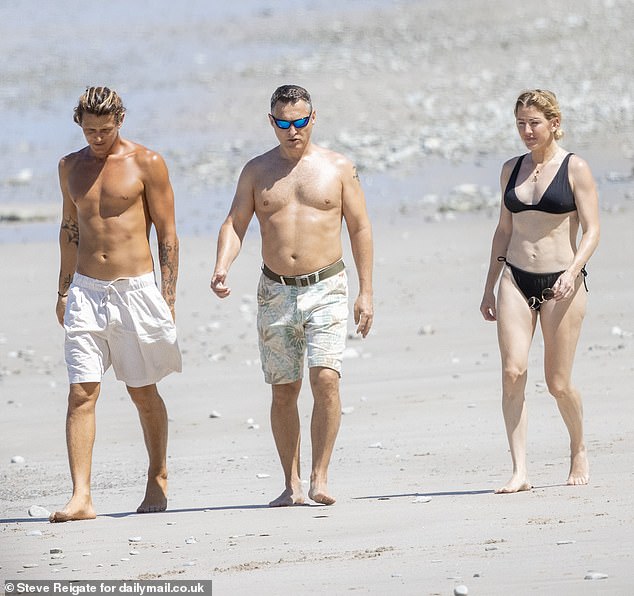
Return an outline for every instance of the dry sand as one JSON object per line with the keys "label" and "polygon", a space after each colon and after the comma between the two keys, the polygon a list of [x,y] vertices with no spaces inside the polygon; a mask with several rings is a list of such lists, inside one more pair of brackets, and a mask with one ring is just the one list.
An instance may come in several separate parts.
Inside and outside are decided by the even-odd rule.
{"label": "dry sand", "polygon": [[[33,504],[52,510],[62,507],[71,492],[64,435],[67,383],[62,351],[63,333],[53,317],[59,257],[54,240],[32,243],[33,231],[5,226],[1,231],[26,242],[0,242],[0,259],[5,286],[0,293],[0,579],[213,579],[216,594],[450,594],[462,583],[474,594],[631,594],[633,590],[632,425],[633,320],[632,236],[632,35],[633,4],[627,0],[546,0],[529,4],[458,0],[445,3],[402,2],[383,9],[307,13],[290,29],[274,8],[247,22],[181,24],[175,15],[135,22],[104,20],[106,39],[131,38],[140,48],[97,41],[86,54],[74,49],[87,29],[49,28],[50,52],[33,52],[37,39],[7,30],[1,45],[14,59],[4,67],[8,83],[0,97],[11,127],[27,111],[35,128],[48,118],[72,126],[68,111],[85,82],[111,77],[131,103],[127,133],[166,154],[182,210],[182,260],[176,311],[185,370],[159,384],[170,415],[170,502],[166,514],[133,514],[143,495],[146,461],[137,415],[124,389],[108,373],[98,406],[93,483],[97,520],[56,525],[26,513]],[[344,415],[330,473],[336,505],[270,509],[265,505],[282,490],[282,477],[268,422],[269,394],[259,368],[254,319],[259,257],[258,233],[253,229],[231,273],[232,298],[219,302],[208,289],[219,213],[227,209],[230,193],[206,197],[234,180],[238,166],[274,141],[264,118],[251,128],[228,125],[263,106],[275,85],[291,80],[306,84],[320,103],[319,141],[350,154],[361,167],[376,232],[376,323],[367,340],[350,339],[342,384]],[[585,487],[567,487],[568,451],[566,430],[543,384],[540,334],[535,337],[529,371],[529,464],[534,490],[516,495],[492,494],[510,475],[510,462],[501,413],[499,360],[494,326],[483,321],[478,310],[495,220],[496,185],[501,159],[522,151],[510,121],[511,102],[524,87],[554,87],[564,104],[565,147],[588,157],[601,189],[603,238],[589,266],[589,308],[577,354],[575,378],[584,398],[592,481]],[[65,129],[40,142],[3,143],[2,191],[20,204],[39,204],[56,189],[55,159],[80,141]],[[165,36],[175,40],[174,56],[189,52],[197,57],[175,82]],[[18,147],[49,169],[15,183],[23,163]],[[220,69],[212,58],[218,46],[237,59]],[[301,403],[305,436],[310,412],[310,395],[304,390]],[[301,459],[310,462],[309,443],[304,441]],[[591,571],[608,576],[600,580],[584,580]]]}
{"label": "dry sand", "polygon": [[[593,474],[589,487],[564,487],[568,466],[566,433],[553,401],[544,391],[539,336],[533,346],[528,391],[530,424],[529,459],[534,491],[505,497],[491,492],[509,476],[510,464],[500,409],[498,357],[494,326],[481,320],[478,308],[494,219],[478,213],[432,222],[409,216],[376,222],[376,326],[367,340],[350,340],[343,381],[343,406],[347,409],[331,467],[331,486],[339,501],[334,507],[310,506],[272,511],[265,504],[281,491],[281,474],[268,423],[269,393],[260,376],[253,322],[253,294],[259,266],[257,234],[251,234],[232,272],[233,297],[221,303],[206,289],[213,253],[211,241],[185,238],[177,313],[185,370],[160,384],[170,415],[170,502],[167,514],[132,514],[143,496],[145,457],[135,412],[122,387],[108,376],[98,408],[98,432],[94,460],[94,501],[100,516],[94,521],[53,525],[26,515],[33,503],[52,510],[64,504],[69,492],[63,429],[66,384],[61,352],[62,334],[53,317],[57,257],[55,245],[0,246],[0,257],[12,282],[2,291],[2,379],[0,471],[3,516],[0,537],[1,573],[4,578],[120,579],[125,578],[213,579],[217,594],[346,593],[450,594],[456,584],[467,584],[471,594],[628,594],[632,584],[631,421],[632,330],[630,256],[634,248],[626,217],[603,214],[603,244],[589,265],[590,308],[578,351],[575,378],[585,398],[586,430]],[[311,397],[302,395],[302,421],[306,429]],[[590,570],[608,575],[605,580],[583,580]],[[50,548],[62,548],[64,559],[51,559]],[[22,464],[7,463],[15,454],[25,457]],[[303,445],[303,462],[309,461],[308,444]]]}

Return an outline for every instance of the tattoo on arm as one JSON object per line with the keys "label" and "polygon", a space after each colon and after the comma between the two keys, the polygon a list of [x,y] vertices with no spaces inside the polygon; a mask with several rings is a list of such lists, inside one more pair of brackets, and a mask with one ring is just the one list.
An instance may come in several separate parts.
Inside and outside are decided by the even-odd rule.
{"label": "tattoo on arm", "polygon": [[61,229],[65,231],[67,235],[69,244],[75,244],[77,247],[79,243],[79,228],[78,223],[69,216],[63,220],[61,225]]}
{"label": "tattoo on arm", "polygon": [[67,293],[67,292],[70,287],[73,277],[70,273],[61,279],[61,293]]}
{"label": "tattoo on arm", "polygon": [[358,182],[360,182],[360,179],[357,168],[356,166],[353,166],[353,179],[357,181]]}
{"label": "tattoo on arm", "polygon": [[167,303],[171,308],[175,304],[176,294],[176,284],[178,275],[179,247],[178,241],[174,242],[164,241],[158,244],[159,261],[161,272],[161,285],[162,293]]}

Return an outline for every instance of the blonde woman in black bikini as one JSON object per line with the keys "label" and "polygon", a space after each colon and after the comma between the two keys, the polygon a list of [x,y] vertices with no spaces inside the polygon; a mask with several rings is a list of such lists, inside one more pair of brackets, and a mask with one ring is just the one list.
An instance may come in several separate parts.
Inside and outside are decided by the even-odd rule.
{"label": "blonde woman in black bikini", "polygon": [[[480,309],[486,321],[496,321],[502,364],[503,413],[513,464],[512,478],[496,493],[512,493],[530,489],[526,463],[527,419],[525,395],[529,349],[539,318],[544,344],[544,372],[548,390],[554,397],[570,436],[571,460],[567,485],[588,484],[589,468],[584,441],[582,402],[578,390],[572,385],[571,376],[576,347],[586,307],[585,266],[599,242],[598,196],[590,168],[584,160],[560,147],[557,142],[564,134],[560,129],[561,112],[555,95],[550,91],[535,89],[521,94],[514,105],[517,130],[529,153],[506,161],[501,172],[502,201],[499,221],[493,237],[490,263]],[[494,291],[499,277],[497,300]]]}

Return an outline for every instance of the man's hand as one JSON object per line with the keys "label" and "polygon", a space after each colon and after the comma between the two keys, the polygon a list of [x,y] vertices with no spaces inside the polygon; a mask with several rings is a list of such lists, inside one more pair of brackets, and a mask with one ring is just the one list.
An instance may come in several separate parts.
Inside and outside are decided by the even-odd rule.
{"label": "man's hand", "polygon": [[64,316],[66,308],[67,296],[60,296],[58,293],[58,297],[56,305],[56,315],[59,323],[62,327],[64,324]]}
{"label": "man's hand", "polygon": [[354,305],[354,321],[357,326],[356,333],[360,333],[364,339],[368,334],[373,322],[373,305],[372,298],[364,295],[359,295]]}
{"label": "man's hand", "polygon": [[226,272],[215,271],[211,279],[210,287],[213,292],[220,298],[225,298],[230,295],[231,289],[225,285],[226,276]]}

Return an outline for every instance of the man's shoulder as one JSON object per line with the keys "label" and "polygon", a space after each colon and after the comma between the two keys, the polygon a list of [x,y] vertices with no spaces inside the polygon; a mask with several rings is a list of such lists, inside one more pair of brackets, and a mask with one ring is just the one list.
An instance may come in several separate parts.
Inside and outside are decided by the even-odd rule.
{"label": "man's shoulder", "polygon": [[151,170],[155,168],[166,168],[165,161],[160,153],[139,143],[127,140],[126,140],[123,148],[122,155],[126,156],[130,156],[139,167],[141,170]]}
{"label": "man's shoulder", "polygon": [[247,161],[243,168],[243,174],[256,174],[264,170],[270,170],[278,160],[278,152],[276,147],[254,157]]}
{"label": "man's shoulder", "polygon": [[79,150],[67,154],[60,159],[58,163],[58,171],[60,176],[72,176],[73,172],[80,171],[88,153],[88,148],[87,146]]}
{"label": "man's shoulder", "polygon": [[312,149],[314,154],[318,156],[319,158],[324,160],[337,167],[348,167],[352,165],[352,160],[343,154],[328,148],[318,145],[313,144]]}
{"label": "man's shoulder", "polygon": [[252,158],[246,163],[245,167],[256,167],[268,164],[272,162],[277,160],[279,155],[278,147],[274,147],[261,154],[257,155]]}
{"label": "man's shoulder", "polygon": [[122,142],[122,149],[121,153],[134,155],[137,159],[150,159],[155,156],[161,156],[158,152],[139,143],[127,139]]}
{"label": "man's shoulder", "polygon": [[81,149],[67,154],[60,158],[60,166],[65,166],[67,167],[73,164],[82,159],[89,147],[85,147]]}

